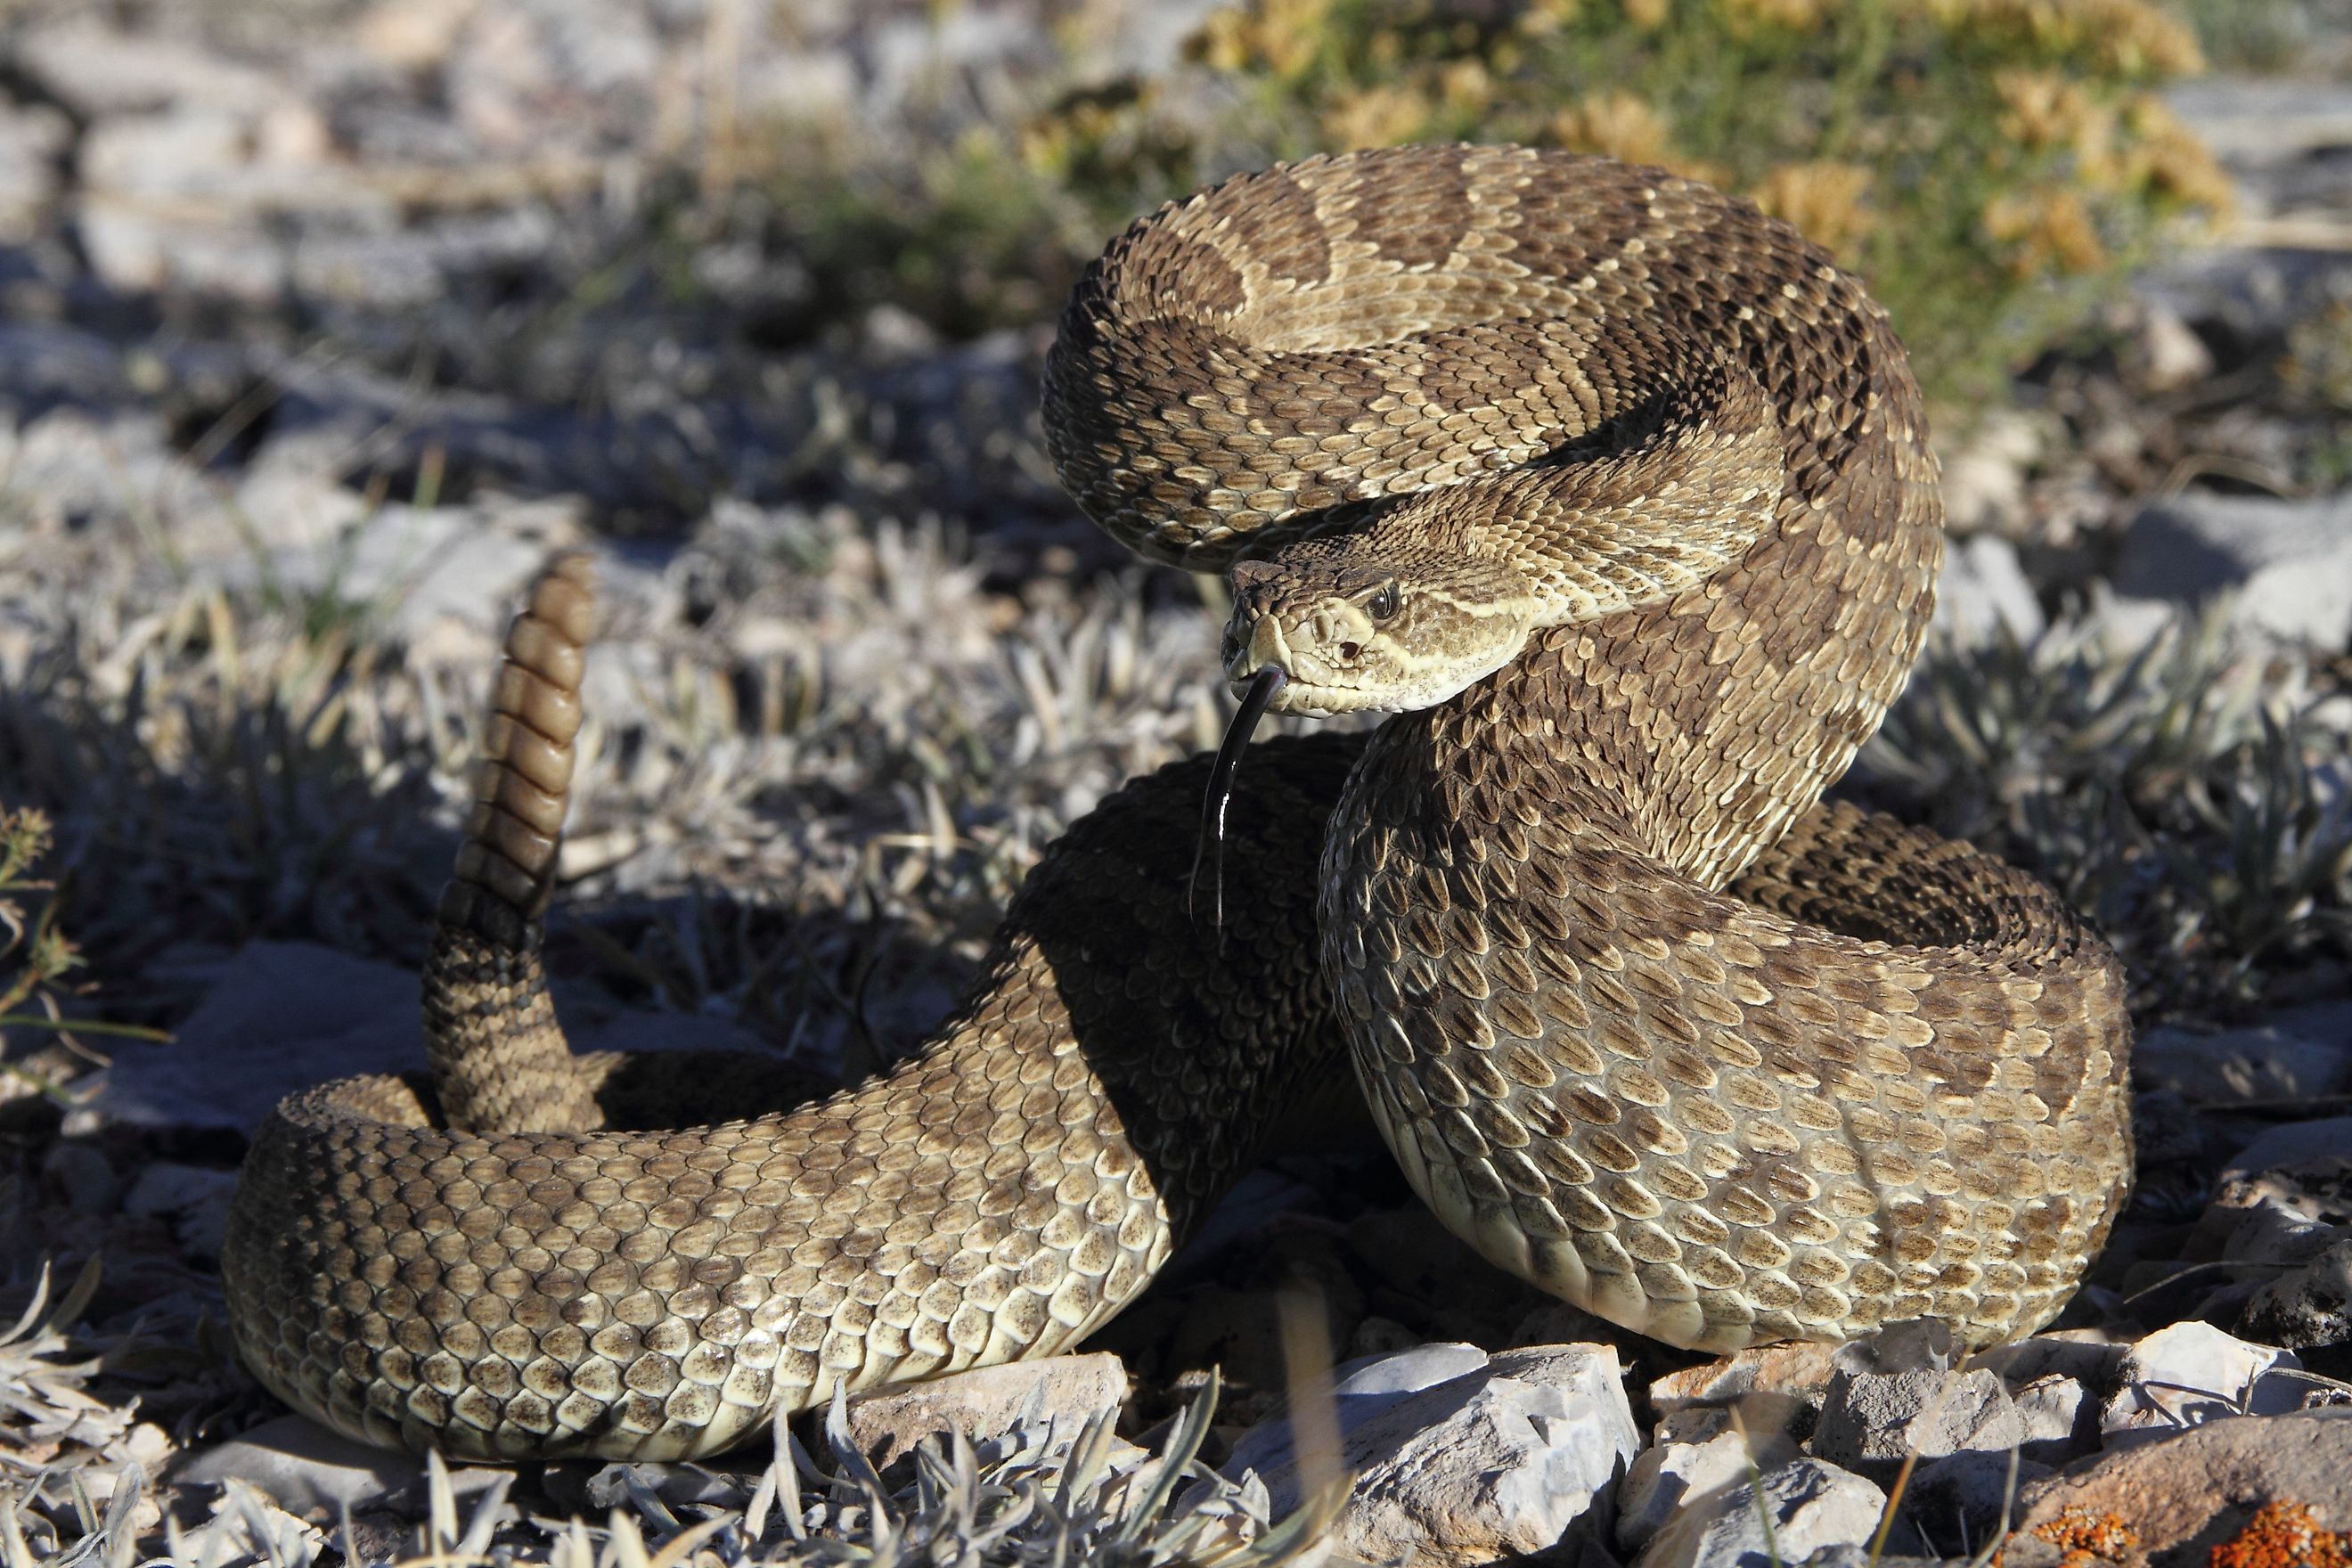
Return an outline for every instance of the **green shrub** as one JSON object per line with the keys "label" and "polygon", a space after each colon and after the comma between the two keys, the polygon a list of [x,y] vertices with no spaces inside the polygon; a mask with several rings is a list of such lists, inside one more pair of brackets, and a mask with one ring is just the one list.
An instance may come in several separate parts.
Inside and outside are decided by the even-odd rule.
{"label": "green shrub", "polygon": [[2139,258],[2173,220],[2225,208],[2227,180],[2152,89],[2202,65],[2195,34],[2144,0],[1243,0],[1209,16],[1176,72],[1066,95],[1011,131],[966,132],[952,147],[916,147],[887,172],[790,157],[778,209],[830,318],[845,307],[891,298],[952,334],[1043,317],[1108,234],[1152,205],[1236,170],[1311,153],[1426,140],[1518,141],[1659,163],[1747,195],[1801,227],[1863,274],[1892,311],[1932,391],[1956,401],[2000,395],[2006,376]]}
{"label": "green shrub", "polygon": [[[1985,396],[2098,286],[2116,279],[2172,217],[2226,207],[2228,183],[2151,89],[2202,66],[2195,35],[2142,0],[1246,0],[1212,16],[1190,48],[1200,68],[1241,103],[1224,121],[1271,156],[1429,140],[1519,141],[1658,163],[1744,195],[1795,224],[1864,275],[1890,309],[1932,388],[1951,396]],[[1179,83],[1147,84],[1117,113],[1091,104],[1068,109],[1028,136],[1033,163],[1059,178],[1130,167],[1116,153],[1155,140],[1134,122],[1171,110]],[[1192,176],[1249,159],[1250,150],[1196,134]]]}

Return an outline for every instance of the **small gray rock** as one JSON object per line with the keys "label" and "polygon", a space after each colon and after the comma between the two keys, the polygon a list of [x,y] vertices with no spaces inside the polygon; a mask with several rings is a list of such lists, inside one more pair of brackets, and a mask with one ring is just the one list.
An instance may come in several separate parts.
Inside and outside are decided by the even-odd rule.
{"label": "small gray rock", "polygon": [[2049,1466],[2061,1465],[2095,1449],[2098,1446],[2097,1405],[2081,1381],[2054,1372],[2035,1379],[2011,1392],[2021,1426],[2021,1450],[2027,1458]]}
{"label": "small gray rock", "polygon": [[2131,1347],[2118,1370],[2118,1385],[2101,1405],[2101,1427],[2107,1448],[2173,1436],[2189,1427],[2227,1417],[2286,1414],[2302,1409],[2306,1384],[2277,1373],[2282,1369],[2299,1369],[2301,1363],[2292,1352],[2240,1340],[2207,1323],[2191,1321],[2174,1324],[2144,1337]]}
{"label": "small gray rock", "polygon": [[1756,1347],[1655,1380],[1649,1388],[1652,1407],[1659,1413],[1658,1440],[1700,1441],[1729,1426],[1729,1413],[1735,1406],[1751,1436],[1771,1431],[1808,1433],[1839,1365],[1838,1347],[1802,1342]]}
{"label": "small gray rock", "polygon": [[2339,1239],[2304,1266],[2264,1285],[2250,1300],[2240,1316],[2241,1332],[2261,1342],[2300,1352],[2352,1347],[2352,1227],[2337,1226]]}
{"label": "small gray rock", "polygon": [[[1349,1498],[1330,1539],[1333,1549],[1358,1559],[1451,1568],[1574,1548],[1605,1522],[1609,1489],[1640,1447],[1613,1348],[1580,1345],[1530,1348],[1486,1358],[1472,1346],[1449,1347],[1445,1355],[1386,1357],[1341,1379],[1340,1464],[1354,1476]],[[1286,1433],[1244,1436],[1223,1469],[1237,1477],[1253,1457],[1276,1461],[1260,1472],[1277,1519],[1298,1508],[1307,1484]],[[1481,1363],[1456,1376],[1431,1382],[1446,1366],[1475,1358]]]}
{"label": "small gray rock", "polygon": [[[1865,1545],[1876,1533],[1886,1501],[1885,1494],[1869,1480],[1816,1458],[1800,1458],[1763,1476],[1760,1486],[1747,1482],[1692,1505],[1664,1528],[1637,1560],[1636,1568],[1768,1568],[1802,1562],[1826,1548]],[[1762,1516],[1772,1521],[1769,1540]],[[1894,1544],[1908,1547],[1907,1538]]]}
{"label": "small gray rock", "polygon": [[2231,595],[2228,614],[2233,625],[2284,639],[2339,650],[2352,636],[2352,493],[2297,500],[2195,494],[2179,496],[2144,510],[2127,530],[2112,582],[2117,596],[2200,606],[2224,594]]}
{"label": "small gray rock", "polygon": [[2024,1423],[1997,1373],[1988,1369],[1942,1372],[1924,1369],[1899,1373],[1840,1373],[1832,1383],[1811,1444],[1815,1456],[1883,1482],[1890,1481],[1907,1456],[1934,1458],[1968,1450],[2007,1451],[2025,1440]]}
{"label": "small gray rock", "polygon": [[1753,1436],[1727,1429],[1697,1443],[1664,1442],[1643,1449],[1632,1464],[1619,1490],[1616,1541],[1627,1552],[1639,1551],[1681,1510],[1793,1461],[1800,1456],[1796,1443],[1784,1433],[1773,1432]]}
{"label": "small gray rock", "polygon": [[[342,1508],[397,1510],[425,1498],[425,1461],[410,1455],[384,1450],[347,1438],[302,1416],[290,1415],[266,1423],[194,1456],[172,1474],[173,1484],[223,1484],[234,1479],[253,1483],[287,1511],[323,1525],[337,1520]],[[451,1469],[452,1489],[462,1497],[510,1480],[510,1472],[499,1468],[472,1467]]]}

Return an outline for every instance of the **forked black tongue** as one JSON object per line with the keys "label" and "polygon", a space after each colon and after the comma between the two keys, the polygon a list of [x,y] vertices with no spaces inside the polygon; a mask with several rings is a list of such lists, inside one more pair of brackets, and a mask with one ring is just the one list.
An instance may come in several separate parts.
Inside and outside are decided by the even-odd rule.
{"label": "forked black tongue", "polygon": [[1226,813],[1241,757],[1271,701],[1287,683],[1287,675],[1278,667],[1265,666],[1254,676],[1222,741],[1204,798],[1201,830],[1188,892],[1188,915],[1197,927],[1197,894],[1202,858],[1209,859],[1213,894],[1213,929],[1223,929],[1223,865]]}

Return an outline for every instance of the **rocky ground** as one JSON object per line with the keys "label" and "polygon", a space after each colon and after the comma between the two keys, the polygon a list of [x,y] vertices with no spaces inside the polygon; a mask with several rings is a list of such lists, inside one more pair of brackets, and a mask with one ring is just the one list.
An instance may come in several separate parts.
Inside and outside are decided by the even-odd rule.
{"label": "rocky ground", "polygon": [[[414,974],[458,818],[467,734],[514,593],[552,547],[591,550],[615,609],[592,668],[584,768],[551,942],[562,1005],[585,1044],[739,1043],[854,1074],[915,1048],[970,974],[1001,902],[1048,840],[1125,777],[1214,741],[1213,588],[1139,569],[1076,517],[1042,453],[1034,386],[1051,315],[982,332],[890,302],[849,308],[764,168],[788,121],[838,152],[995,114],[1044,79],[1169,68],[1198,6],[757,7],[724,0],[159,0],[142,6],[19,4],[0,16],[0,806],[46,813],[55,841],[0,880],[29,938],[0,954],[0,1563],[394,1561],[434,1552],[593,1563],[817,1560],[803,1533],[848,1538],[884,1560],[1196,1559],[1310,1550],[1448,1564],[1523,1554],[1660,1566],[1966,1557],[2006,1538],[2008,1563],[2352,1562],[2352,105],[2344,38],[2319,27],[2275,70],[2193,81],[2172,97],[2240,185],[2231,226],[2158,267],[2020,378],[2014,408],[1941,411],[1955,541],[1937,647],[1845,791],[1985,844],[2054,879],[2113,931],[2134,973],[2143,1180],[2107,1258],[2055,1331],[1968,1362],[1917,1325],[1843,1351],[1796,1346],[1701,1364],[1570,1312],[1486,1268],[1434,1226],[1382,1156],[1293,1156],[1252,1176],[1145,1300],[1073,1359],[865,1401],[803,1426],[793,1460],[446,1472],[343,1447],[274,1406],[225,1349],[214,1256],[244,1136],[276,1097],[319,1079],[415,1061]],[[946,1424],[981,1443],[921,1459],[900,1451]]]}

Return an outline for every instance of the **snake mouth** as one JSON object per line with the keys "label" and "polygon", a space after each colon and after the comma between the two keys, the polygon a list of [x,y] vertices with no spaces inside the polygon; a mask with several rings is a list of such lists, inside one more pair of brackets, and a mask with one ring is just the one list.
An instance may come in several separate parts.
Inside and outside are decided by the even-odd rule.
{"label": "snake mouth", "polygon": [[1198,925],[1198,896],[1203,858],[1209,862],[1212,889],[1213,930],[1222,930],[1223,910],[1222,872],[1226,814],[1242,756],[1269,706],[1289,683],[1289,678],[1279,666],[1264,665],[1249,679],[1239,707],[1220,744],[1204,796],[1202,822],[1187,898],[1188,917]]}

